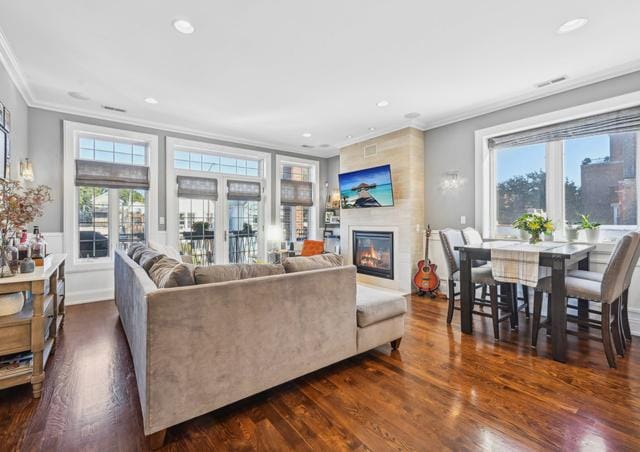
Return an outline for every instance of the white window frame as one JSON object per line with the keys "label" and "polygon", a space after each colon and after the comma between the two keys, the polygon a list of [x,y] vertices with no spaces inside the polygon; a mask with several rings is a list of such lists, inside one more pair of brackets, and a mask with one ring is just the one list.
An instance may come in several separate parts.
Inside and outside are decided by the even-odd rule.
{"label": "white window frame", "polygon": [[[198,141],[177,138],[168,136],[165,141],[166,153],[166,221],[167,244],[178,248],[178,235],[179,231],[178,218],[178,200],[176,179],[178,175],[190,175],[200,177],[213,178],[218,180],[218,197],[226,197],[226,186],[223,182],[224,179],[255,181],[260,181],[262,185],[262,198],[261,205],[262,227],[260,231],[261,237],[258,242],[258,258],[266,261],[266,225],[270,224],[271,212],[271,153]],[[250,158],[262,162],[259,166],[260,173],[259,177],[181,169],[175,169],[175,150],[219,155],[242,159]],[[215,211],[216,231],[224,231],[228,229],[227,220],[227,212],[221,212]],[[226,263],[227,259],[221,248],[216,250],[216,263]]]}
{"label": "white window frame", "polygon": [[[495,152],[490,149],[488,142],[490,138],[581,118],[640,105],[640,90],[628,94],[523,119],[475,131],[475,226],[485,238],[495,238],[497,198],[496,192]],[[564,237],[564,178],[559,176],[564,174],[563,141],[546,143],[545,169],[547,173],[546,208],[548,215],[555,221],[560,238]],[[607,226],[606,230],[634,230],[638,226]],[[636,168],[640,170],[640,152],[636,152]],[[640,177],[636,177],[637,193],[640,193]],[[640,209],[638,209],[638,222],[640,226]],[[638,141],[638,151],[640,151],[640,137]]]}
{"label": "white window frame", "polygon": [[114,141],[122,140],[137,142],[145,145],[147,149],[147,163],[150,173],[150,186],[146,196],[146,218],[145,235],[147,240],[158,241],[158,199],[157,195],[158,175],[158,136],[126,130],[69,121],[63,121],[64,172],[63,183],[65,196],[63,211],[64,239],[65,249],[71,257],[67,262],[68,268],[71,272],[90,271],[109,269],[113,268],[114,252],[118,243],[118,233],[114,236],[111,231],[118,231],[119,214],[118,203],[118,197],[113,189],[109,192],[109,256],[105,258],[79,258],[78,199],[78,191],[75,185],[75,161],[79,153],[79,137],[83,135],[91,135]]}
{"label": "white window frame", "polygon": [[306,167],[310,169],[311,182],[314,184],[313,191],[313,205],[310,209],[309,228],[308,226],[309,235],[309,239],[317,241],[317,237],[321,236],[319,219],[320,211],[319,201],[320,181],[319,161],[315,160],[276,154],[275,207],[276,211],[275,220],[275,225],[280,229],[282,228],[281,219],[281,181],[282,167],[288,165]]}

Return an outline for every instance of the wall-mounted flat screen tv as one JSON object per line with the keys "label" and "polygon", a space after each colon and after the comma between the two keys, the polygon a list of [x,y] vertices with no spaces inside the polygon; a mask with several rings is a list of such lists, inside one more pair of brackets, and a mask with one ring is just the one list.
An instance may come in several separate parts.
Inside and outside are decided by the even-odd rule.
{"label": "wall-mounted flat screen tv", "polygon": [[385,165],[346,173],[339,174],[339,180],[341,200],[341,205],[342,209],[381,207],[390,207],[394,205],[391,171],[390,165]]}

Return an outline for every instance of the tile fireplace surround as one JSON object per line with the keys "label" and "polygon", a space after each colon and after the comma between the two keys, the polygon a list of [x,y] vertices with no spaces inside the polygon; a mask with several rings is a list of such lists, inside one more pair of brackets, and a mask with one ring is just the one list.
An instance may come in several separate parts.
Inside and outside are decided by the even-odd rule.
{"label": "tile fireplace surround", "polygon": [[[358,282],[408,293],[412,291],[412,277],[417,268],[416,264],[423,254],[424,202],[424,135],[418,129],[406,128],[367,141],[342,148],[340,154],[340,173],[390,164],[391,168],[394,198],[394,207],[347,209],[341,209],[341,247],[344,251],[345,260],[349,263],[354,263],[354,231],[363,231],[375,233],[386,232],[393,232],[393,278],[375,276],[371,274],[358,273]],[[364,147],[367,151],[365,158]]]}

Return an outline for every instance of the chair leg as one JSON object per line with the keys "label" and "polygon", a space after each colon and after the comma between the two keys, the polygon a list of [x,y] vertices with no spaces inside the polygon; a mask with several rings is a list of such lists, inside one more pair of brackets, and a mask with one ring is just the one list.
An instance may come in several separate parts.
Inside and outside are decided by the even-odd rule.
{"label": "chair leg", "polygon": [[551,335],[551,328],[552,316],[551,301],[551,297],[547,295],[547,308],[546,317],[548,325],[546,329],[546,335],[549,336]]}
{"label": "chair leg", "polygon": [[626,341],[632,342],[632,337],[630,329],[630,325],[628,315],[628,289],[623,292],[622,298],[621,311],[621,321]]}
{"label": "chair leg", "polygon": [[612,346],[611,329],[611,304],[607,303],[603,303],[602,308],[601,331],[604,349],[608,363],[610,368],[616,368],[615,353]]}
{"label": "chair leg", "polygon": [[532,339],[532,346],[537,347],[538,335],[540,327],[540,322],[542,306],[543,292],[535,291],[534,294],[533,320],[531,337]]}
{"label": "chair leg", "polygon": [[509,284],[512,308],[511,313],[511,318],[510,320],[512,329],[518,329],[518,309],[517,284]]}
{"label": "chair leg", "polygon": [[523,297],[525,308],[525,316],[528,320],[530,318],[530,314],[529,295],[529,287],[525,285],[521,285],[523,296]]}
{"label": "chair leg", "polygon": [[455,281],[452,279],[448,279],[448,290],[449,294],[448,301],[447,324],[451,324],[453,318],[455,303]]}
{"label": "chair leg", "polygon": [[402,338],[402,337],[399,338],[394,340],[390,342],[392,349],[392,350],[396,350],[399,348]]}
{"label": "chair leg", "polygon": [[498,300],[497,285],[490,285],[489,289],[491,308],[492,321],[493,323],[494,337],[496,341],[499,340],[499,313]]}
{"label": "chair leg", "polygon": [[620,320],[620,298],[612,304],[611,308],[613,317],[612,330],[612,336],[616,352],[619,356],[624,357],[624,341],[622,335]]}

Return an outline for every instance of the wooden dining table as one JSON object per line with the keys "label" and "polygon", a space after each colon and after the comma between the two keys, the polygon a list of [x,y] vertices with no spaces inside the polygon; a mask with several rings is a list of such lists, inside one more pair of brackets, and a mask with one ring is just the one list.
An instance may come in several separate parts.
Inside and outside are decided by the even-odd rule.
{"label": "wooden dining table", "polygon": [[[567,269],[575,265],[582,270],[589,270],[589,253],[595,249],[595,245],[575,243],[545,243],[545,247],[541,249],[539,256],[539,266],[551,268],[552,292],[549,296],[551,323],[552,354],[555,361],[566,362],[567,348],[567,318],[565,276]],[[482,244],[457,246],[455,248],[460,254],[460,265],[461,331],[466,334],[472,334],[473,330],[472,314],[476,288],[471,279],[471,271],[474,260],[491,261],[491,249],[522,243],[520,242],[495,240],[483,242]],[[585,300],[578,300],[578,318],[583,319],[588,318],[589,303]],[[547,247],[554,244],[558,246]]]}

